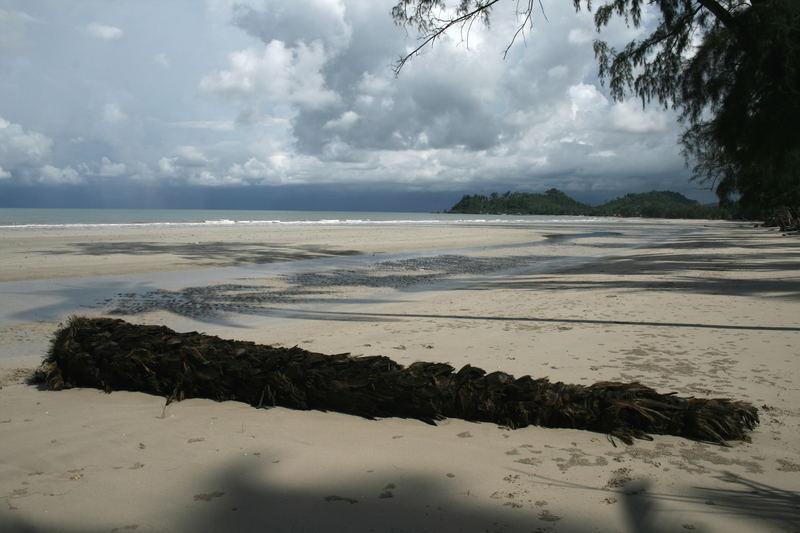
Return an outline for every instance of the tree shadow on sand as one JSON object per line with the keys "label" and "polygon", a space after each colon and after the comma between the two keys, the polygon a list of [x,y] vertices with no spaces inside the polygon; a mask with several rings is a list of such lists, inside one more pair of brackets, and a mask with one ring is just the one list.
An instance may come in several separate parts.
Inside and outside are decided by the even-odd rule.
{"label": "tree shadow on sand", "polygon": [[[580,533],[623,530],[638,533],[664,533],[683,530],[708,531],[703,525],[717,516],[733,517],[758,531],[792,528],[799,522],[798,494],[736,476],[726,479],[735,486],[730,489],[692,488],[682,494],[652,493],[648,482],[633,482],[620,489],[598,488],[524,473],[531,484],[541,490],[568,490],[568,496],[549,510],[523,500],[488,500],[460,489],[443,476],[403,474],[392,470],[361,474],[356,478],[333,480],[312,485],[290,484],[271,479],[269,457],[260,457],[261,463],[253,463],[255,458],[235,460],[219,471],[209,475],[192,489],[182,488],[164,495],[174,503],[168,514],[154,516],[144,508],[135,523],[114,523],[108,517],[102,526],[91,520],[81,524],[53,523],[52,519],[10,510],[0,514],[0,530],[9,533],[23,533],[58,529],[64,533],[138,530],[270,532],[447,532],[540,532],[565,531]],[[593,495],[617,501],[614,524],[588,520],[580,503]]]}
{"label": "tree shadow on sand", "polygon": [[172,255],[193,261],[196,265],[211,266],[231,266],[249,264],[260,264],[322,258],[347,255],[354,255],[363,253],[355,250],[337,249],[314,245],[286,245],[266,243],[233,243],[220,241],[192,243],[163,243],[143,242],[94,242],[72,243],[69,250],[43,250],[39,252],[46,255],[89,255],[94,256],[117,255]]}
{"label": "tree shadow on sand", "polygon": [[[737,296],[767,296],[800,301],[800,278],[793,276],[779,278],[738,276],[739,272],[766,274],[777,272],[800,272],[800,244],[789,243],[783,246],[784,251],[758,252],[750,255],[733,253],[692,253],[686,250],[703,248],[694,242],[678,242],[668,245],[661,245],[643,250],[671,250],[664,253],[644,253],[605,258],[599,261],[567,266],[552,273],[539,273],[527,275],[486,277],[484,281],[472,285],[468,289],[508,289],[521,291],[582,290],[616,290],[635,291],[658,290],[696,294],[721,294]],[[600,274],[603,279],[592,279]]]}
{"label": "tree shadow on sand", "polygon": [[685,530],[706,531],[704,527],[671,518],[673,511],[670,507],[686,511],[689,504],[699,506],[689,512],[694,516],[723,516],[734,517],[737,521],[746,520],[752,531],[771,531],[776,530],[795,531],[800,523],[800,492],[783,489],[743,477],[723,470],[715,475],[714,479],[730,484],[730,488],[692,486],[682,492],[671,493],[654,491],[652,481],[641,479],[630,481],[618,490],[612,490],[558,480],[534,474],[527,474],[546,486],[573,489],[586,495],[593,493],[611,493],[621,504],[627,530],[636,533],[656,533]]}
{"label": "tree shadow on sand", "polygon": [[306,320],[352,321],[356,322],[369,321],[395,321],[417,319],[434,320],[438,319],[497,322],[511,322],[555,324],[619,325],[676,328],[694,328],[724,330],[800,332],[800,327],[785,326],[763,326],[755,324],[731,324],[684,322],[668,322],[621,320],[553,318],[530,316],[507,316],[444,314],[368,312],[359,312],[312,310],[277,308],[273,311],[289,316]]}

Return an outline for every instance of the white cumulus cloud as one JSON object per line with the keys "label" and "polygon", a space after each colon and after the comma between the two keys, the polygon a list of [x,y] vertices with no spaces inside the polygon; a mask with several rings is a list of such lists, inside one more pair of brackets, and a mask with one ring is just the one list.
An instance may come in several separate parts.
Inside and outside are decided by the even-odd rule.
{"label": "white cumulus cloud", "polygon": [[77,171],[70,167],[60,168],[50,165],[45,165],[39,169],[39,182],[47,184],[77,184],[83,181]]}
{"label": "white cumulus cloud", "polygon": [[183,145],[175,148],[170,157],[165,156],[158,159],[158,168],[159,174],[165,177],[175,177],[184,178],[192,183],[199,184],[211,184],[217,180],[216,176],[212,181],[210,170],[215,161],[207,157],[198,147],[191,145]]}
{"label": "white cumulus cloud", "polygon": [[301,42],[295,47],[287,47],[283,41],[272,40],[263,50],[249,48],[229,54],[229,69],[202,78],[200,85],[201,89],[225,97],[245,102],[262,100],[278,104],[294,104],[301,107],[312,109],[324,108],[338,101],[336,93],[327,88],[321,71],[326,61],[325,49],[321,42],[315,41],[309,45]]}
{"label": "white cumulus cloud", "polygon": [[355,112],[350,110],[345,112],[338,118],[328,121],[323,127],[324,129],[345,130],[350,128],[359,120],[360,116]]}
{"label": "white cumulus cloud", "polygon": [[117,27],[93,22],[86,26],[86,31],[93,37],[103,40],[109,41],[118,39],[122,37],[124,33],[123,30]]}
{"label": "white cumulus cloud", "polygon": [[590,114],[608,106],[608,99],[600,93],[595,85],[580,83],[575,85],[570,86],[567,91],[571,102],[571,110],[573,120],[577,119],[581,114]]}
{"label": "white cumulus cloud", "polygon": [[36,165],[41,163],[50,155],[53,143],[49,137],[37,132],[25,131],[21,125],[12,123],[0,117],[0,161],[5,166],[12,169],[18,165]]}
{"label": "white cumulus cloud", "polygon": [[616,130],[631,133],[653,133],[665,131],[674,119],[666,112],[661,109],[652,107],[643,109],[640,101],[630,100],[614,103],[610,113],[611,123]]}
{"label": "white cumulus cloud", "polygon": [[568,34],[568,41],[573,44],[583,45],[588,43],[592,41],[592,35],[587,30],[580,28],[575,28],[570,30]]}
{"label": "white cumulus cloud", "polygon": [[187,183],[195,185],[206,186],[223,186],[240,185],[245,184],[243,180],[239,178],[226,175],[219,175],[207,170],[204,170],[199,172],[190,174],[187,179]]}
{"label": "white cumulus cloud", "polygon": [[124,175],[127,171],[127,166],[123,163],[114,163],[107,157],[102,157],[100,166],[97,174],[104,177],[116,177]]}
{"label": "white cumulus cloud", "polygon": [[177,175],[177,169],[175,165],[177,158],[173,158],[161,157],[158,161],[158,167],[161,174],[165,176],[173,176]]}
{"label": "white cumulus cloud", "polygon": [[175,149],[175,153],[178,157],[174,160],[181,166],[194,167],[200,167],[208,165],[210,161],[203,153],[201,150],[194,146],[188,145],[180,146]]}
{"label": "white cumulus cloud", "polygon": [[169,58],[166,53],[158,53],[160,54],[156,54],[153,58],[154,62],[163,67],[168,67],[170,66],[170,62]]}
{"label": "white cumulus cloud", "polygon": [[103,111],[103,118],[106,122],[113,123],[118,123],[123,121],[127,119],[127,115],[123,112],[119,105],[115,103],[109,103],[104,106]]}

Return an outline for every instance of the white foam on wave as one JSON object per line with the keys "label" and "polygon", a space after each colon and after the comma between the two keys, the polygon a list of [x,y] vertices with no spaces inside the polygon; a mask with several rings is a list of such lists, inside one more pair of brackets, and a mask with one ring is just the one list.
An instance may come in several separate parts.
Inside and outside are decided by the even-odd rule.
{"label": "white foam on wave", "polygon": [[331,219],[283,220],[278,219],[258,220],[246,220],[214,219],[197,222],[184,221],[178,222],[141,222],[107,223],[39,223],[0,225],[0,229],[12,229],[16,230],[33,229],[96,229],[141,228],[154,227],[159,228],[239,226],[286,226],[307,225],[332,226],[339,225],[343,226],[374,225],[386,226],[399,225],[450,225],[483,224],[491,225],[498,224],[547,224],[594,223],[612,220],[619,223],[620,219],[610,219],[602,217],[585,217],[543,218],[489,218],[425,219]]}

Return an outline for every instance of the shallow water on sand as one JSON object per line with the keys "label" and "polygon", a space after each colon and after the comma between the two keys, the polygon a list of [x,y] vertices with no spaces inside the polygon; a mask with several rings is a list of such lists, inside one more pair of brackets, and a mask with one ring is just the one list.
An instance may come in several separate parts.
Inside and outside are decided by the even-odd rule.
{"label": "shallow water on sand", "polygon": [[[436,275],[410,277],[405,281],[383,286],[387,290],[402,290],[407,293],[454,289],[476,283],[501,273],[508,275],[550,271],[614,256],[632,248],[653,245],[698,228],[693,226],[652,221],[609,220],[602,224],[596,222],[572,223],[567,227],[559,222],[544,223],[540,221],[525,224],[533,240],[521,243],[460,248],[339,256],[274,263],[165,272],[4,282],[0,286],[0,328],[23,322],[54,322],[76,313],[103,313],[113,308],[121,298],[131,301],[159,291],[172,291],[215,284],[238,284],[244,286],[273,278],[290,279],[298,287],[303,284],[301,275],[326,273],[330,276],[343,272],[352,278],[354,272],[385,270],[390,263],[395,263],[389,270],[423,270],[440,272]],[[315,302],[317,309],[326,302]],[[349,280],[350,285],[358,285],[357,281]]]}

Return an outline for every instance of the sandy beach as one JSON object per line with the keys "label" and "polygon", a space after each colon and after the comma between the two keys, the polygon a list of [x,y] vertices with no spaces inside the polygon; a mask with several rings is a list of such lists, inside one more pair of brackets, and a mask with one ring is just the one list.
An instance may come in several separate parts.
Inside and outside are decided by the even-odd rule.
{"label": "sandy beach", "polygon": [[[800,240],[749,224],[703,221],[609,221],[603,224],[532,225],[255,227],[0,230],[0,531],[246,531],[547,532],[800,531]],[[239,403],[193,399],[166,405],[164,398],[133,392],[104,393],[93,389],[46,391],[25,383],[43,357],[58,323],[73,313],[117,317],[130,321],[333,354],[385,355],[402,364],[437,361],[587,385],[601,380],[638,381],[667,394],[742,399],[758,407],[761,421],[750,442],[732,442],[729,448],[666,435],[628,445],[588,431],[532,427],[512,429],[448,418],[435,426],[408,419],[368,420],[340,413],[255,408]]]}

